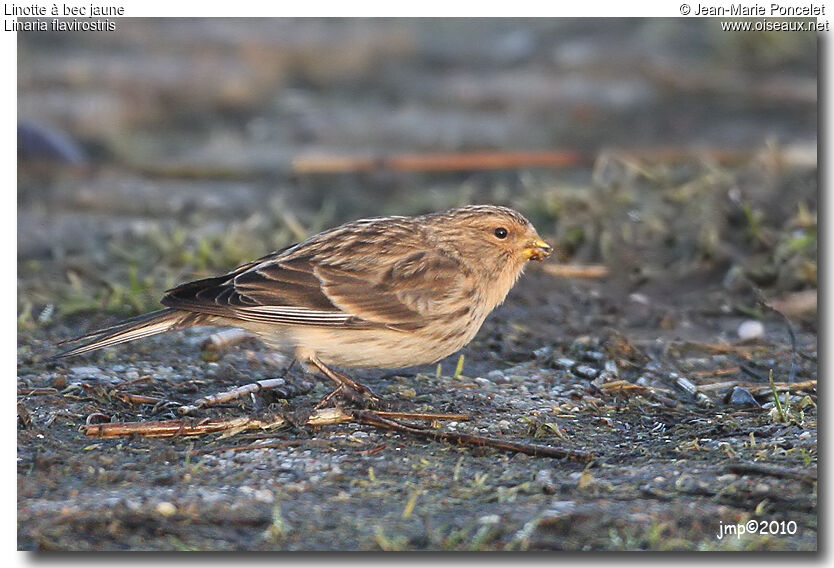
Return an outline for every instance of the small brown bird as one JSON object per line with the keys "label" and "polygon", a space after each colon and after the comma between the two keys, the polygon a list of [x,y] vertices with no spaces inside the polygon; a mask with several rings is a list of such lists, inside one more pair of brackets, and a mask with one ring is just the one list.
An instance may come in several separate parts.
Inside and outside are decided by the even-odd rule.
{"label": "small brown bird", "polygon": [[160,303],[168,307],[71,340],[88,342],[58,355],[66,357],[173,330],[199,325],[235,326],[257,334],[271,349],[292,348],[298,360],[319,370],[339,386],[373,397],[370,390],[328,366],[379,368],[395,368],[435,362],[463,347],[473,339],[488,314],[503,301],[529,260],[543,261],[552,251],[524,216],[506,207],[479,204],[416,217],[395,216],[358,220],[323,232],[301,242],[241,266],[224,275],[183,284],[166,292]]}

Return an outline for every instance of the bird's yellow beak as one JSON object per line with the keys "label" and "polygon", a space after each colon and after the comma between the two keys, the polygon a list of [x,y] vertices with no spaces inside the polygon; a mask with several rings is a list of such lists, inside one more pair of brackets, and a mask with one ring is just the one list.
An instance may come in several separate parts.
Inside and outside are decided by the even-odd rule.
{"label": "bird's yellow beak", "polygon": [[532,239],[522,251],[523,256],[528,260],[542,261],[550,255],[553,251],[552,247],[540,239]]}

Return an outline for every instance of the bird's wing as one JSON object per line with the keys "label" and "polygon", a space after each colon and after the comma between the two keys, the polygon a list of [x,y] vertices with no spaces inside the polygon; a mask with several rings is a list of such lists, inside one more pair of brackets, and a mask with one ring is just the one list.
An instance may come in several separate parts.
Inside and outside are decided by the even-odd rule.
{"label": "bird's wing", "polygon": [[379,266],[369,274],[360,275],[324,266],[317,267],[316,272],[322,283],[323,291],[332,302],[344,310],[357,315],[364,320],[395,329],[410,330],[420,328],[434,320],[454,315],[461,315],[461,310],[469,310],[472,290],[469,272],[458,260],[436,252],[422,251],[413,253],[392,264]]}
{"label": "bird's wing", "polygon": [[417,329],[435,318],[452,314],[468,303],[467,273],[457,260],[434,252],[415,252],[392,264],[376,260],[363,269],[318,259],[313,255],[277,255],[260,263],[245,265],[227,275],[184,284],[167,292],[161,303],[169,307],[234,319],[271,324],[303,325],[325,327],[385,327],[404,330]]}

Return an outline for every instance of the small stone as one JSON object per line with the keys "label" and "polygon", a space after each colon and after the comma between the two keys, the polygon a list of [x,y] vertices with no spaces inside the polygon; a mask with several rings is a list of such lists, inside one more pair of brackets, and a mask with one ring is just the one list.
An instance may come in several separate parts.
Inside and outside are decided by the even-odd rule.
{"label": "small stone", "polygon": [[740,324],[737,332],[740,339],[745,340],[757,338],[763,336],[765,331],[763,324],[756,320],[747,320]]}
{"label": "small stone", "polygon": [[592,379],[596,377],[599,372],[598,370],[592,367],[585,365],[579,365],[573,369],[573,373],[578,376],[584,378],[588,379]]}
{"label": "small stone", "polygon": [[508,382],[503,372],[499,370],[492,370],[487,373],[487,378],[491,381],[497,384],[503,384]]}
{"label": "small stone", "polygon": [[128,380],[137,380],[140,376],[138,370],[134,369],[128,369],[125,373],[125,379]]}
{"label": "small stone", "polygon": [[584,360],[594,362],[601,361],[605,358],[605,354],[601,352],[597,351],[585,351],[582,356]]}
{"label": "small stone", "polygon": [[482,387],[488,388],[492,386],[493,385],[492,381],[482,377],[476,377],[476,378],[472,380],[478,385]]}
{"label": "small stone", "polygon": [[498,524],[500,521],[500,516],[496,514],[492,514],[490,515],[486,515],[479,518],[478,521],[479,524]]}
{"label": "small stone", "polygon": [[169,502],[164,502],[164,501],[157,504],[155,508],[156,513],[164,517],[169,517],[175,514],[177,510],[175,505]]}
{"label": "small stone", "polygon": [[254,500],[259,502],[266,503],[270,503],[274,502],[274,495],[272,491],[268,489],[261,489],[255,491],[253,495]]}
{"label": "small stone", "polygon": [[74,367],[70,368],[70,371],[73,375],[83,377],[97,377],[102,376],[103,372],[100,368],[93,366],[84,366],[82,367]]}
{"label": "small stone", "polygon": [[66,387],[67,383],[67,376],[62,374],[58,374],[53,377],[52,382],[52,387],[60,390]]}
{"label": "small stone", "polygon": [[556,493],[556,487],[554,483],[551,471],[543,469],[537,472],[535,476],[535,482],[541,489],[543,493],[551,495]]}
{"label": "small stone", "polygon": [[732,405],[739,406],[754,406],[760,408],[762,407],[749,391],[743,387],[735,386],[725,397],[725,402]]}
{"label": "small stone", "polygon": [[535,357],[540,360],[548,360],[552,356],[553,350],[552,346],[545,346],[532,351]]}
{"label": "small stone", "polygon": [[653,361],[648,361],[644,366],[644,371],[652,373],[661,373],[663,370],[663,366],[659,362]]}
{"label": "small stone", "polygon": [[577,363],[573,359],[567,358],[559,358],[554,361],[554,363],[557,367],[565,369],[569,369],[573,367]]}

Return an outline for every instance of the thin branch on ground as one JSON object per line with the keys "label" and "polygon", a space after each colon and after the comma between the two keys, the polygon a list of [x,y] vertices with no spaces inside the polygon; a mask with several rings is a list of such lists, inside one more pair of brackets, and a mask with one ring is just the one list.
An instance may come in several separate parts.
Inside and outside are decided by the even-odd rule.
{"label": "thin branch on ground", "polygon": [[728,470],[732,473],[744,475],[745,474],[756,474],[782,478],[795,479],[811,484],[816,483],[818,478],[816,468],[812,468],[804,470],[787,468],[778,466],[751,462],[740,462],[728,465]]}
{"label": "thin branch on ground", "polygon": [[538,267],[541,271],[553,276],[568,278],[584,278],[591,279],[604,278],[609,275],[609,268],[603,265],[558,264],[546,264]]}
{"label": "thin branch on ground", "polygon": [[[568,458],[586,462],[594,459],[590,453],[561,448],[438,430],[401,423],[393,418],[418,418],[424,420],[456,419],[463,420],[467,416],[456,414],[401,413],[391,412],[379,413],[361,410],[345,410],[337,408],[315,410],[306,420],[307,426],[322,426],[353,422],[421,437],[479,447],[489,447],[543,457]],[[226,420],[206,419],[193,424],[186,420],[90,424],[81,427],[81,431],[90,437],[115,438],[136,435],[148,437],[166,437],[189,436],[222,433],[225,437],[249,430],[268,430],[282,427],[289,424],[286,418],[278,416],[271,419],[239,418]],[[259,449],[266,446],[253,446]]]}
{"label": "thin branch on ground", "polygon": [[307,392],[313,387],[308,383],[295,384],[287,382],[284,378],[275,378],[258,381],[223,392],[200,398],[188,405],[184,405],[179,408],[179,413],[185,415],[206,407],[227,403],[245,396],[265,391],[277,391],[282,398],[290,398]]}
{"label": "thin branch on ground", "polygon": [[550,446],[545,446],[523,442],[484,437],[475,435],[428,429],[416,427],[385,418],[374,412],[368,411],[354,410],[350,412],[355,420],[360,423],[431,439],[457,443],[464,445],[479,447],[492,447],[504,450],[518,452],[539,457],[567,458],[579,461],[587,462],[593,460],[593,455],[589,453]]}

